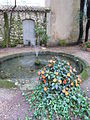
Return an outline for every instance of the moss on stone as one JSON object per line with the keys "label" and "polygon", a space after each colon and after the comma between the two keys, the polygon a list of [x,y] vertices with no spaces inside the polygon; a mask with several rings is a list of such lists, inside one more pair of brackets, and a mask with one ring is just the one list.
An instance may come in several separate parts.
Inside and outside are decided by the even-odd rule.
{"label": "moss on stone", "polygon": [[8,88],[6,89],[14,88],[17,86],[12,82],[5,80],[0,80],[0,88]]}
{"label": "moss on stone", "polygon": [[86,69],[84,69],[80,75],[81,75],[82,81],[87,80],[90,75],[89,76],[90,66],[87,66]]}
{"label": "moss on stone", "polygon": [[67,42],[66,44],[66,40],[62,39],[59,39],[59,46],[66,46]]}

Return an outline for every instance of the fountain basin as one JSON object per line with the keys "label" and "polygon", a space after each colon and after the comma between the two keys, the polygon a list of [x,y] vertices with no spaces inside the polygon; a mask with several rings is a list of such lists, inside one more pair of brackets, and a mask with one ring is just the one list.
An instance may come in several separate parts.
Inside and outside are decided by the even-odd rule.
{"label": "fountain basin", "polygon": [[50,59],[55,56],[59,57],[62,61],[63,59],[70,62],[73,68],[75,67],[77,71],[77,74],[81,74],[86,67],[86,65],[84,61],[79,58],[72,55],[63,53],[52,52],[46,51],[48,52],[39,52],[39,59],[41,64],[38,68],[38,66],[35,66],[35,53],[33,52],[26,53],[22,53],[11,55],[1,58],[0,59],[0,79],[9,79],[14,82],[18,81],[20,84],[24,84],[30,82],[32,84],[34,84],[36,82],[37,74],[38,70],[47,64]]}

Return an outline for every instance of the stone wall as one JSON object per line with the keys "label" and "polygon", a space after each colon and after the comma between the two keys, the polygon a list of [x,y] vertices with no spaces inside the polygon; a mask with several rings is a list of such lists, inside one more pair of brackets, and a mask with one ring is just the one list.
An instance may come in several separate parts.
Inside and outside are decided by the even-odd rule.
{"label": "stone wall", "polygon": [[64,40],[68,43],[74,42],[77,41],[79,32],[79,22],[77,18],[78,18],[78,12],[80,4],[80,0],[46,0],[46,6],[51,8],[51,12],[49,16],[48,14],[47,24],[48,23],[47,29],[48,33],[51,37],[51,39],[48,44],[51,45],[57,45],[59,40]]}
{"label": "stone wall", "polygon": [[[22,24],[23,20],[26,19],[33,19],[36,23],[37,19],[40,25],[41,24],[44,22],[45,17],[45,13],[41,12],[36,12],[38,13],[34,12],[13,12],[12,19],[13,19],[12,22],[13,26],[12,24],[13,29],[12,27],[11,32],[10,37],[12,42],[14,40],[15,42],[15,39],[19,39],[19,36],[23,37]],[[4,28],[3,30],[4,26],[4,13],[2,12],[0,12],[0,41],[2,41],[4,36],[3,37],[4,33]],[[7,12],[9,20],[10,22],[10,12]],[[19,20],[20,24],[16,22],[18,22],[18,14],[20,18]],[[18,27],[20,27],[19,31],[18,29],[17,31]],[[20,31],[21,29],[21,33]],[[18,25],[20,26],[17,26]]]}

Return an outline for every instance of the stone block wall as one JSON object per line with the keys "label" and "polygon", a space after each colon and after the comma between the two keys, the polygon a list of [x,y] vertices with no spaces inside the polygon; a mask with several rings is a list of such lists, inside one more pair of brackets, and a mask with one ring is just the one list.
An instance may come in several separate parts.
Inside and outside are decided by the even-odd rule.
{"label": "stone block wall", "polygon": [[[45,18],[45,14],[42,12],[36,12],[38,13],[34,12],[28,11],[30,12],[13,12],[12,19],[12,26],[10,35],[11,41],[20,40],[24,41],[23,40],[23,36],[22,23],[24,19],[33,19],[36,23],[37,19],[40,25],[41,24],[43,23]],[[2,12],[0,12],[0,41],[2,41],[4,36],[4,13]],[[10,21],[10,12],[7,12],[9,21]]]}

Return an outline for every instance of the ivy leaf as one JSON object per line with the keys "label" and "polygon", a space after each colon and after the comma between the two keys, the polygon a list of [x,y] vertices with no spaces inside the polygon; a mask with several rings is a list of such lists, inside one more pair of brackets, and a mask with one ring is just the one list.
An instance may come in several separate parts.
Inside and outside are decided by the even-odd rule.
{"label": "ivy leaf", "polygon": [[54,109],[56,112],[56,104],[54,104]]}
{"label": "ivy leaf", "polygon": [[56,84],[52,83],[52,87],[53,86]]}
{"label": "ivy leaf", "polygon": [[84,119],[87,120],[89,120],[89,118],[85,115],[84,114]]}
{"label": "ivy leaf", "polygon": [[56,89],[58,89],[58,84],[55,85]]}
{"label": "ivy leaf", "polygon": [[76,101],[77,100],[76,96],[72,96],[72,99]]}
{"label": "ivy leaf", "polygon": [[80,105],[81,101],[81,99],[79,97],[77,100],[79,105]]}
{"label": "ivy leaf", "polygon": [[50,79],[50,74],[48,77],[49,81]]}

